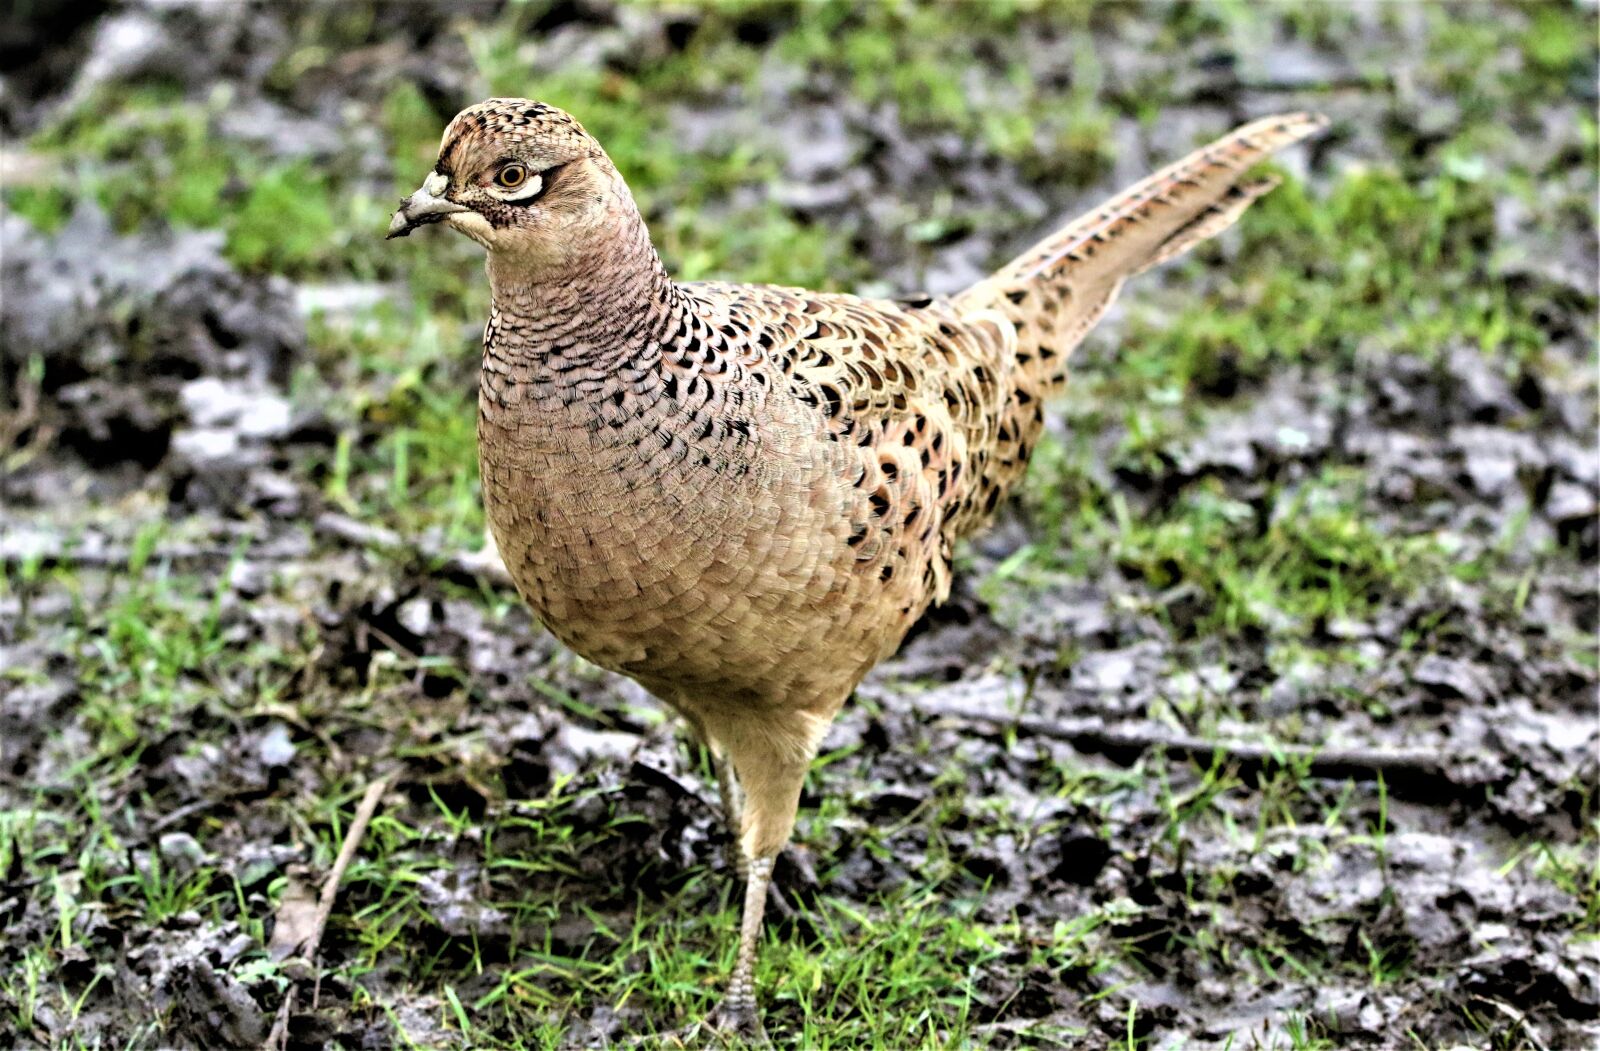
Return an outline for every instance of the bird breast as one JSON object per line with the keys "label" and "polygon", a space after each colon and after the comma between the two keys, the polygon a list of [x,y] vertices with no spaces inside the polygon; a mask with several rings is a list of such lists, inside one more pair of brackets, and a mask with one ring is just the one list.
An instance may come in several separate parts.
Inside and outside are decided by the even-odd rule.
{"label": "bird breast", "polygon": [[479,444],[484,504],[497,544],[518,589],[548,628],[572,649],[598,665],[635,676],[659,691],[672,686],[759,698],[789,688],[801,650],[831,643],[846,656],[854,648],[844,636],[869,634],[853,615],[861,600],[854,585],[844,464],[829,461],[833,446],[815,441],[814,429],[783,398],[729,397],[679,389],[671,396],[666,378],[614,369],[610,376],[571,379],[487,366],[480,387]]}

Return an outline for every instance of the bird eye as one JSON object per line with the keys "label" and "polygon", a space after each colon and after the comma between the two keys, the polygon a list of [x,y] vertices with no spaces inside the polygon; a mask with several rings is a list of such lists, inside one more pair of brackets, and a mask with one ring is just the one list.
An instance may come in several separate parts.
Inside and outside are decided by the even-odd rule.
{"label": "bird eye", "polygon": [[510,164],[501,169],[497,174],[495,178],[496,183],[502,187],[512,189],[519,187],[526,181],[527,175],[526,169],[521,164]]}

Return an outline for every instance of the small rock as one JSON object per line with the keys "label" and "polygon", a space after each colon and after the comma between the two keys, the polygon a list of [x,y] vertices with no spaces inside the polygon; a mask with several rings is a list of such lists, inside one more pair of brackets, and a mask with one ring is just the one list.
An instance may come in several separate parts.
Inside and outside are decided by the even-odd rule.
{"label": "small rock", "polygon": [[172,443],[174,451],[195,466],[202,466],[232,459],[240,450],[239,433],[233,430],[217,428],[191,428],[174,433]]}
{"label": "small rock", "polygon": [[1480,353],[1469,348],[1456,348],[1449,356],[1449,367],[1458,384],[1457,394],[1463,407],[1474,421],[1484,423],[1499,423],[1523,413],[1523,409],[1514,395],[1505,377]]}
{"label": "small rock", "polygon": [[235,960],[256,947],[256,939],[248,934],[241,933],[236,935],[218,950],[219,962],[225,965],[231,964]]}
{"label": "small rock", "polygon": [[1555,522],[1565,524],[1594,518],[1598,511],[1596,495],[1591,489],[1568,482],[1559,482],[1552,487],[1545,505],[1545,514]]}
{"label": "small rock", "polygon": [[1245,78],[1248,85],[1260,89],[1291,90],[1350,83],[1356,74],[1343,56],[1322,51],[1305,42],[1291,40],[1278,42],[1269,47],[1262,48],[1255,68]]}
{"label": "small rock", "polygon": [[1540,468],[1548,463],[1549,457],[1528,435],[1503,428],[1478,425],[1453,427],[1450,434],[1450,444],[1461,457],[1466,476],[1473,489],[1485,498],[1498,498],[1511,491],[1520,468]]}
{"label": "small rock", "polygon": [[1344,640],[1359,640],[1371,638],[1375,631],[1370,623],[1345,617],[1331,619],[1326,626],[1327,634],[1334,638]]}
{"label": "small rock", "polygon": [[181,392],[181,399],[193,423],[200,428],[228,428],[247,438],[266,439],[282,437],[288,433],[291,416],[290,406],[284,398],[267,390],[255,389],[243,384],[226,382],[214,377],[206,377],[186,383]]}
{"label": "small rock", "polygon": [[1320,999],[1316,1017],[1327,1020],[1334,1032],[1343,1034],[1366,1033],[1370,1034],[1380,1032],[1384,1018],[1365,991],[1339,990],[1329,990]]}
{"label": "small rock", "polygon": [[402,603],[395,611],[396,620],[408,631],[420,638],[424,638],[431,632],[433,625],[432,603],[430,599],[420,596]]}
{"label": "small rock", "polygon": [[283,723],[275,723],[262,734],[257,746],[257,754],[262,763],[270,768],[287,766],[296,756],[296,747],[292,742],[288,728]]}
{"label": "small rock", "polygon": [[193,836],[183,832],[171,832],[161,835],[158,844],[158,852],[163,862],[171,867],[181,876],[186,876],[198,870],[205,862],[207,854]]}
{"label": "small rock", "polygon": [[282,474],[268,470],[256,470],[251,473],[247,481],[247,489],[252,506],[264,508],[275,514],[286,517],[298,514],[302,506],[302,497],[298,486],[290,479]]}
{"label": "small rock", "polygon": [[417,884],[418,896],[440,928],[454,937],[491,936],[504,933],[507,927],[506,914],[476,899],[470,875],[460,870],[441,871],[420,878]]}
{"label": "small rock", "polygon": [[1458,697],[1476,705],[1484,703],[1494,684],[1488,672],[1480,666],[1472,662],[1429,654],[1420,660],[1413,671],[1412,678],[1415,683],[1431,688],[1437,694],[1449,697]]}
{"label": "small rock", "polygon": [[228,572],[228,582],[233,591],[243,598],[254,598],[263,594],[267,589],[270,575],[265,563],[241,560],[230,565]]}
{"label": "small rock", "polygon": [[1181,463],[1186,473],[1230,472],[1240,477],[1249,478],[1257,475],[1257,459],[1250,428],[1235,422],[1215,426],[1195,440],[1182,455]]}
{"label": "small rock", "polygon": [[8,524],[4,530],[0,530],[0,560],[10,563],[21,563],[59,558],[65,546],[63,539],[58,530],[30,526],[25,524]]}
{"label": "small rock", "polygon": [[1075,687],[1103,692],[1121,692],[1132,682],[1137,671],[1136,653],[1130,649],[1091,653],[1078,661],[1072,671],[1072,682]]}
{"label": "small rock", "polygon": [[1516,463],[1512,459],[1493,456],[1474,456],[1468,460],[1465,466],[1468,476],[1473,488],[1479,495],[1491,498],[1499,496],[1508,491],[1516,478]]}
{"label": "small rock", "polygon": [[627,733],[589,730],[572,723],[563,723],[556,739],[581,766],[591,762],[608,763],[619,763],[627,760],[639,747],[641,740],[639,736]]}
{"label": "small rock", "polygon": [[172,973],[172,990],[176,1001],[173,1012],[187,1031],[204,1037],[202,1046],[233,1047],[257,1047],[266,1037],[268,1029],[264,1013],[246,989],[229,975],[217,972],[203,956],[179,963]]}
{"label": "small rock", "polygon": [[1328,670],[1323,663],[1307,658],[1300,658],[1282,672],[1269,688],[1266,709],[1270,714],[1288,714],[1302,708],[1321,690],[1327,687]]}

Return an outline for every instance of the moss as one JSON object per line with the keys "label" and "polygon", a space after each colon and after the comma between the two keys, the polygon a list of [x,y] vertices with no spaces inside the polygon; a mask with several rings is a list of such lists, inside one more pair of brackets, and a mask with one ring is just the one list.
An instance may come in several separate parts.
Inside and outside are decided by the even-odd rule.
{"label": "moss", "polygon": [[11,187],[5,195],[5,205],[36,229],[47,233],[57,231],[70,215],[74,204],[74,197],[64,188],[56,185],[34,186]]}

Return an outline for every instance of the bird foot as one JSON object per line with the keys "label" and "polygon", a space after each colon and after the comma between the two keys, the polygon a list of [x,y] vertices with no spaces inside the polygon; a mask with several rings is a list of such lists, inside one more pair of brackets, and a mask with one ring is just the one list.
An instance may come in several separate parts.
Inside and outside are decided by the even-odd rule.
{"label": "bird foot", "polygon": [[710,1026],[719,1033],[736,1039],[749,1046],[766,1048],[771,1046],[753,999],[735,999],[731,997],[724,1000],[713,1013],[709,1020]]}
{"label": "bird foot", "polygon": [[772,1047],[753,1000],[738,1001],[728,997],[705,1019],[664,1035],[661,1045],[668,1048],[698,1049],[766,1049]]}

